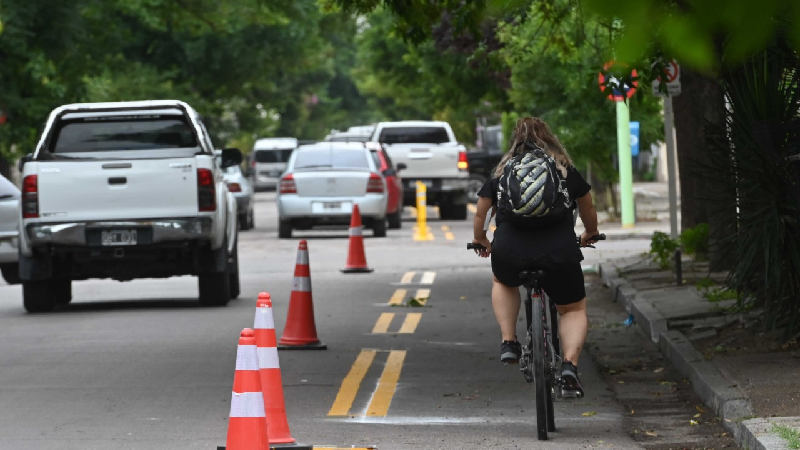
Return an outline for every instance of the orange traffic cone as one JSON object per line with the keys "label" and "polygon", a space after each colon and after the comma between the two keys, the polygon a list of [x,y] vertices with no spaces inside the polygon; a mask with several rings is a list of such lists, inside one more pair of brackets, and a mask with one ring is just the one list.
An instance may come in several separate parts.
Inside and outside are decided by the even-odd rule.
{"label": "orange traffic cone", "polygon": [[237,349],[236,366],[234,377],[226,447],[227,450],[269,450],[267,424],[265,414],[263,396],[261,390],[256,343],[253,329],[246,328],[242,330]]}
{"label": "orange traffic cone", "polygon": [[258,355],[259,371],[269,435],[269,443],[292,443],[296,442],[290,433],[285,410],[285,404],[282,386],[282,380],[277,349],[277,344],[270,293],[263,292],[258,294],[257,307],[254,322],[255,338]]}
{"label": "orange traffic cone", "polygon": [[354,203],[349,231],[349,248],[346,265],[341,271],[345,273],[365,273],[374,271],[367,266],[364,249],[362,231],[362,223],[358,205]]}
{"label": "orange traffic cone", "polygon": [[326,345],[322,344],[317,337],[314,319],[309,261],[307,243],[304,239],[299,242],[294,278],[293,289],[291,293],[289,309],[287,316],[287,322],[282,336],[279,342],[278,349],[327,349]]}

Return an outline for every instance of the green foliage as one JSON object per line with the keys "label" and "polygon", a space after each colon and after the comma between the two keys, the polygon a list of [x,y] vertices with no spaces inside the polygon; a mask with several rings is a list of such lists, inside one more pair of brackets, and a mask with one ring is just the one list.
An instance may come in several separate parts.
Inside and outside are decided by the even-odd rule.
{"label": "green foliage", "polygon": [[709,302],[716,303],[727,300],[733,300],[738,298],[738,294],[735,290],[719,285],[709,278],[705,278],[698,281],[695,285],[701,295],[709,301]]}
{"label": "green foliage", "polygon": [[[583,13],[571,0],[555,0],[546,2],[532,2],[525,15],[501,25],[499,35],[504,46],[501,51],[511,71],[512,86],[508,93],[515,111],[522,115],[539,116],[549,123],[579,168],[591,163],[594,175],[605,181],[615,181],[619,175],[612,159],[617,147],[616,138],[615,105],[601,93],[597,83],[597,75],[607,60],[612,59],[612,45],[615,35],[613,23],[600,21]],[[646,148],[663,137],[660,100],[641,89],[630,101],[631,119],[640,121],[640,147]]]}
{"label": "green foliage", "polygon": [[679,247],[678,241],[670,238],[668,234],[662,232],[656,231],[653,235],[651,242],[649,254],[652,256],[662,269],[666,269],[670,267],[675,252]]}
{"label": "green foliage", "polygon": [[217,146],[251,144],[255,138],[277,134],[319,139],[333,126],[343,127],[364,121],[369,116],[367,104],[348,73],[355,63],[356,19],[343,12],[322,12],[316,0],[240,0],[175,2],[167,0],[127,0],[54,2],[47,0],[27,0],[23,2],[3,2],[0,6],[0,20],[4,25],[0,39],[0,108],[8,114],[8,122],[0,128],[0,153],[9,159],[30,151],[49,110],[64,103],[164,98],[178,98],[190,103],[203,114]]}
{"label": "green foliage", "polygon": [[781,438],[785,440],[789,449],[800,449],[800,430],[783,425],[773,424],[772,431],[778,434]]}
{"label": "green foliage", "polygon": [[760,307],[765,311],[764,322],[767,329],[782,329],[788,336],[800,330],[800,240],[800,165],[793,161],[800,147],[800,97],[800,56],[797,51],[778,45],[725,72],[724,83],[728,105],[724,128],[716,130],[716,135],[724,137],[713,140],[708,148],[716,169],[708,174],[729,173],[733,175],[724,181],[735,194],[728,206],[736,209],[736,217],[724,234],[717,236],[719,248],[727,252],[726,258],[733,262],[727,285],[742,294],[741,306]]}
{"label": "green foliage", "polygon": [[622,35],[614,47],[619,61],[635,62],[658,52],[671,55],[687,66],[708,72],[719,68],[721,64],[734,65],[741,63],[770,45],[777,36],[787,32],[794,48],[800,48],[800,2],[789,0],[766,0],[755,2],[748,0],[704,0],[700,1],[624,0],[613,2],[602,0],[584,0],[585,9],[607,19],[619,19]]}
{"label": "green foliage", "polygon": [[704,222],[693,227],[684,229],[679,236],[679,241],[684,253],[691,255],[701,259],[705,258],[708,253],[709,245],[709,226]]}

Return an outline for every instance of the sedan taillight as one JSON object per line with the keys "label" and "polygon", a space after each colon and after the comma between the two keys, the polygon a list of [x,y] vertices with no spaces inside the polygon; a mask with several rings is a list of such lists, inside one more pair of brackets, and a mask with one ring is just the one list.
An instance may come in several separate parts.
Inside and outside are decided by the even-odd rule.
{"label": "sedan taillight", "polygon": [[197,171],[198,208],[199,211],[216,211],[216,197],[214,176],[210,169],[200,168]]}
{"label": "sedan taillight", "polygon": [[384,193],[384,185],[383,180],[380,176],[375,173],[371,173],[367,185],[366,193]]}
{"label": "sedan taillight", "polygon": [[22,218],[39,218],[38,192],[38,175],[29,175],[23,178],[22,201]]}
{"label": "sedan taillight", "polygon": [[297,188],[294,180],[292,174],[288,174],[280,180],[279,187],[279,194],[297,194]]}

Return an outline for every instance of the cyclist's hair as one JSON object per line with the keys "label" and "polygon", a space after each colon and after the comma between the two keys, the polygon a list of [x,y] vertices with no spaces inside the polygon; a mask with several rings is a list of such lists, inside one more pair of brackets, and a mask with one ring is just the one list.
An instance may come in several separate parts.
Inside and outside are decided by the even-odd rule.
{"label": "cyclist's hair", "polygon": [[551,156],[553,157],[562,175],[566,178],[567,168],[574,165],[566,150],[561,144],[557,137],[553,134],[550,128],[544,121],[537,117],[525,117],[518,120],[514,129],[512,136],[512,143],[510,149],[500,160],[494,171],[494,176],[497,177],[503,173],[503,169],[505,165],[511,158],[529,151],[531,147],[524,145],[527,143],[543,149]]}

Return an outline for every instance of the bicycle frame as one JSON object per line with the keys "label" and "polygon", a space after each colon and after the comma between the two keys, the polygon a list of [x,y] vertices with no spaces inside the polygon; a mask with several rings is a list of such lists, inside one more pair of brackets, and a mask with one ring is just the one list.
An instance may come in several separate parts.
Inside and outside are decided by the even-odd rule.
{"label": "bicycle frame", "polygon": [[[561,398],[561,390],[560,369],[562,361],[560,345],[558,335],[558,322],[556,308],[547,295],[538,285],[538,280],[533,280],[532,285],[526,284],[525,310],[527,334],[520,360],[520,370],[528,383],[535,382],[536,373],[543,373],[542,387],[537,381],[537,424],[539,439],[546,440],[548,431],[555,431],[553,404],[553,394]],[[544,342],[542,359],[540,363],[536,359],[534,352],[535,343],[534,339],[535,333],[541,333]],[[542,318],[540,325],[536,326],[534,316],[534,308],[538,308],[541,313],[535,315]],[[541,368],[536,363],[542,364]]]}

